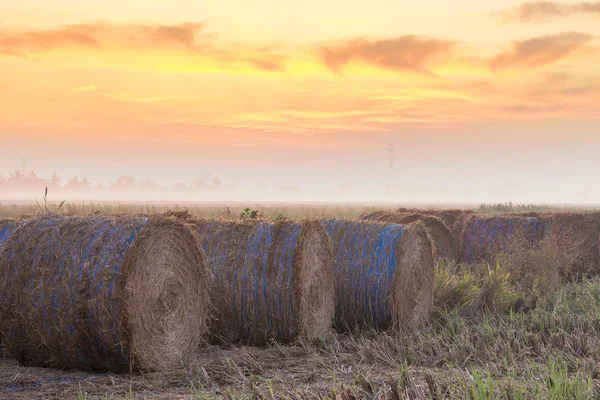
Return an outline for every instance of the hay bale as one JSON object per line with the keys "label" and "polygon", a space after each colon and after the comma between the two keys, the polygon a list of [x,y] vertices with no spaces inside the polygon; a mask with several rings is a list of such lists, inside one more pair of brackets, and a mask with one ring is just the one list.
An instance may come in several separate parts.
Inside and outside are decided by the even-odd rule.
{"label": "hay bale", "polygon": [[193,224],[207,255],[208,263],[215,277],[211,295],[215,309],[215,316],[210,325],[211,334],[222,343],[241,342],[261,345],[273,340],[284,343],[289,343],[299,338],[311,341],[327,336],[331,331],[335,307],[334,263],[331,244],[323,226],[318,222],[305,221],[301,222],[284,221],[275,223],[259,222],[238,222],[207,220],[197,220]]}
{"label": "hay bale", "polygon": [[407,225],[381,223],[370,221],[327,220],[325,225],[333,245],[336,262],[337,291],[336,328],[340,330],[353,330],[357,328],[372,328],[376,330],[384,330],[389,328],[410,329],[424,322],[431,312],[433,301],[434,267],[433,244],[426,230],[420,222]]}
{"label": "hay bale", "polygon": [[400,207],[396,212],[406,214],[417,214],[434,216],[440,218],[445,225],[454,233],[461,231],[461,227],[460,222],[466,217],[472,216],[475,212],[469,209],[420,209]]}
{"label": "hay bale", "polygon": [[546,217],[524,217],[512,215],[506,216],[499,215],[491,216],[479,216],[473,215],[465,220],[462,230],[459,236],[459,245],[460,259],[465,263],[494,262],[498,254],[510,253],[512,249],[522,248],[524,241],[532,245],[542,240],[550,230],[551,220]]}
{"label": "hay bale", "polygon": [[408,224],[419,220],[423,224],[429,233],[433,241],[435,253],[439,258],[448,261],[454,261],[457,257],[457,249],[454,237],[450,229],[444,224],[442,220],[435,216],[418,214],[397,213],[383,212],[374,213],[362,216],[361,219],[400,224]]}
{"label": "hay bale", "polygon": [[0,333],[10,355],[27,365],[72,368],[102,371],[157,371],[180,367],[198,346],[205,331],[209,305],[207,293],[210,277],[201,248],[192,232],[183,224],[161,217],[145,218],[122,216],[62,217],[53,215],[29,219],[5,243],[6,258],[0,265],[0,291],[6,295],[7,300],[0,327]]}
{"label": "hay bale", "polygon": [[20,224],[20,220],[16,219],[9,218],[7,219],[0,219],[0,248],[3,247],[4,243],[8,240],[12,233],[17,229]]}
{"label": "hay bale", "polygon": [[[7,218],[9,219],[0,219],[0,264],[5,258],[4,252],[2,251],[4,244],[9,238],[14,231],[19,227],[21,220],[17,219]],[[2,319],[2,315],[3,309],[2,304],[5,304],[6,298],[3,291],[0,291],[0,322]],[[0,336],[0,357],[4,355],[5,351]]]}
{"label": "hay bale", "polygon": [[587,212],[585,213],[559,213],[551,215],[552,227],[554,233],[565,250],[571,253],[572,257],[569,263],[565,268],[568,276],[592,276],[600,274],[600,213],[596,212]]}

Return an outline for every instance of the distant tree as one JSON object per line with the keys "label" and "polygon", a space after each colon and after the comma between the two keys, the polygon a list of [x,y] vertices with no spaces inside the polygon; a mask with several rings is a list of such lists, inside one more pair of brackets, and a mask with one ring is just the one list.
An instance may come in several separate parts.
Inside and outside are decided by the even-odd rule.
{"label": "distant tree", "polygon": [[49,187],[56,189],[60,188],[61,184],[61,179],[59,175],[55,172],[52,176],[49,183]]}
{"label": "distant tree", "polygon": [[174,187],[174,190],[177,191],[184,191],[188,190],[188,188],[186,184],[182,183],[176,183]]}
{"label": "distant tree", "polygon": [[5,178],[0,175],[0,189],[7,190],[10,186],[8,179]]}
{"label": "distant tree", "polygon": [[162,189],[159,184],[154,181],[151,179],[147,179],[138,183],[138,188],[141,190],[150,192],[151,191],[157,191],[162,190]]}
{"label": "distant tree", "polygon": [[25,181],[25,176],[21,170],[15,170],[11,175],[9,179],[10,184],[13,185],[20,185],[24,183]]}
{"label": "distant tree", "polygon": [[76,192],[85,191],[89,190],[91,185],[90,184],[86,177],[83,177],[80,181],[79,178],[75,176],[69,180],[67,182],[63,188],[67,190]]}
{"label": "distant tree", "polygon": [[109,190],[114,191],[120,192],[129,191],[135,190],[137,188],[137,184],[135,178],[130,176],[121,176],[117,181],[109,185]]}

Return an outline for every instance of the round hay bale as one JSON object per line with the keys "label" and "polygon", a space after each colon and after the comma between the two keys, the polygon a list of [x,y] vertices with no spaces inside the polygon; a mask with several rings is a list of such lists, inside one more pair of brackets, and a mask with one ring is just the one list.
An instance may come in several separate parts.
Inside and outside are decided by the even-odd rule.
{"label": "round hay bale", "polygon": [[187,361],[199,344],[206,329],[206,321],[209,310],[208,288],[211,277],[197,239],[187,227],[170,219],[159,217],[145,218],[122,216],[62,217],[53,215],[30,219],[12,234],[6,245],[6,258],[0,265],[0,291],[6,294],[8,307],[0,326],[0,333],[10,355],[27,365],[121,372],[130,370],[157,371],[177,368]]}
{"label": "round hay bale", "polygon": [[[462,231],[460,229],[455,229],[455,225],[460,222],[463,217],[469,216],[475,213],[473,210],[465,209],[420,209],[400,207],[396,212],[406,214],[418,214],[435,216],[441,219],[444,224],[454,233]],[[460,223],[457,228],[461,228]]]}
{"label": "round hay bale", "polygon": [[424,226],[419,222],[407,225],[381,223],[370,221],[328,220],[324,224],[332,241],[336,262],[337,299],[336,314],[336,329],[346,331],[364,328],[383,330],[391,328],[398,329],[410,329],[422,324],[429,316],[433,306],[434,262],[433,244]]}
{"label": "round hay bale", "polygon": [[275,223],[259,222],[238,222],[199,220],[193,224],[207,255],[208,263],[215,277],[211,293],[215,310],[215,318],[211,320],[211,336],[224,343],[239,342],[261,345],[273,340],[283,343],[290,343],[298,338],[310,341],[328,336],[331,331],[335,308],[334,262],[331,244],[323,226],[318,222],[305,221],[301,222],[285,221]]}
{"label": "round hay bale", "polygon": [[[3,251],[4,243],[8,240],[11,235],[20,225],[23,219],[5,218],[7,219],[0,219],[0,263],[6,258]],[[6,307],[7,301],[4,291],[0,291],[0,322],[2,319],[2,315],[7,311]],[[0,356],[4,355],[4,350],[0,336]]]}
{"label": "round hay bale", "polygon": [[0,249],[11,235],[19,226],[23,220],[19,219],[8,218],[6,219],[0,219]]}
{"label": "round hay bale", "polygon": [[578,276],[593,276],[600,273],[600,213],[596,212],[587,212],[583,213],[558,213],[551,216],[553,230],[563,248],[573,256],[566,268],[567,275]]}
{"label": "round hay bale", "polygon": [[431,236],[435,249],[435,254],[441,259],[448,261],[454,261],[457,257],[457,249],[452,231],[444,224],[442,220],[437,217],[429,215],[381,212],[365,215],[360,219],[400,224],[408,224],[417,221],[421,221]]}
{"label": "round hay bale", "polygon": [[523,239],[531,245],[543,240],[550,228],[551,224],[550,218],[540,217],[522,217],[513,215],[507,216],[481,216],[473,215],[465,220],[459,239],[460,259],[465,263],[493,262],[498,254],[510,253],[511,247],[520,248]]}

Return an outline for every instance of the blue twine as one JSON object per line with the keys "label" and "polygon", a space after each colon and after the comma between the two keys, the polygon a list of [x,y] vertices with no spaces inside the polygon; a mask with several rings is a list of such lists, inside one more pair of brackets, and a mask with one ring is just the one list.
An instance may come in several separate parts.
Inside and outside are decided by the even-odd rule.
{"label": "blue twine", "polygon": [[[40,313],[40,322],[47,332],[51,327],[51,319],[55,316],[54,311],[57,306],[66,308],[60,312],[65,315],[65,338],[76,346],[75,354],[65,354],[68,363],[74,362],[85,369],[91,369],[88,361],[88,352],[106,348],[119,348],[123,362],[129,362],[116,328],[119,317],[119,300],[113,296],[122,266],[125,254],[136,236],[146,223],[148,219],[140,219],[132,224],[122,225],[117,221],[105,218],[98,218],[87,226],[82,226],[64,246],[60,248],[60,232],[49,231],[53,234],[47,239],[37,243],[33,250],[34,254],[30,293],[32,304]],[[90,348],[79,342],[75,336],[75,317],[80,318],[79,310],[74,309],[80,286],[77,282],[89,277],[90,292],[97,292],[94,296],[105,301],[98,301],[93,304],[89,302],[83,307],[84,311],[83,317],[87,319],[88,336],[96,343],[96,349]],[[57,267],[51,279],[52,283],[50,287],[58,288],[49,293],[37,288],[44,288],[46,265],[57,261]],[[37,233],[51,228],[62,219],[50,218],[34,228]],[[16,269],[24,252],[17,254],[11,251],[10,259]],[[106,337],[102,334],[104,326],[102,315],[109,313],[109,329]],[[98,279],[99,270],[110,271],[109,279]],[[66,299],[57,301],[63,298],[63,286],[56,283],[67,280]],[[119,255],[112,265],[107,265],[112,253]],[[49,308],[45,303],[46,295],[50,296]],[[86,272],[84,267],[88,264],[94,265]],[[40,276],[38,285],[35,276]],[[16,271],[11,278],[15,279]]]}
{"label": "blue twine", "polygon": [[[337,282],[339,297],[338,304],[343,304],[348,301],[350,296],[357,305],[361,304],[364,311],[365,322],[376,329],[384,328],[391,320],[391,311],[388,302],[390,296],[393,279],[396,268],[396,257],[399,241],[406,229],[404,225],[396,224],[371,224],[365,229],[364,223],[359,223],[347,221],[325,220],[327,234],[334,238]],[[350,293],[342,293],[340,282],[342,278],[348,280]]]}
{"label": "blue twine", "polygon": [[[231,311],[235,319],[242,326],[252,323],[261,323],[264,330],[273,332],[280,339],[289,340],[289,322],[297,317],[293,302],[293,273],[292,268],[294,253],[301,231],[301,225],[295,224],[282,231],[282,239],[270,254],[274,236],[274,224],[262,222],[255,226],[245,247],[235,246],[233,260],[230,254],[231,248],[224,241],[220,240],[219,225],[214,222],[199,228],[199,235],[202,239],[202,246],[205,251],[215,278],[220,279],[224,270],[230,270],[232,275],[231,285]],[[268,268],[270,259],[273,269],[269,278]],[[248,315],[254,315],[257,321],[247,321]],[[273,286],[269,294],[269,280]],[[239,296],[239,310],[236,296]],[[289,305],[290,311],[285,310]],[[262,310],[263,305],[265,316]]]}
{"label": "blue twine", "polygon": [[[267,273],[268,257],[263,257],[262,272],[262,279],[263,295],[265,306],[265,311],[266,313],[268,326],[271,327],[272,323],[271,315],[267,293]],[[264,247],[267,249],[269,248],[272,241],[272,230],[268,229],[265,239]]]}
{"label": "blue twine", "polygon": [[[371,273],[371,268],[373,264],[375,256],[375,249],[372,249],[368,246],[371,244],[368,238],[372,237],[375,231],[380,227],[376,224],[372,224],[366,234],[364,239],[361,244],[363,248],[361,260],[358,270],[358,277],[357,281],[363,281],[363,285],[355,284],[355,302],[359,304],[360,292],[362,291],[364,295],[364,300],[363,302],[365,309],[369,311],[370,324],[375,326],[375,319],[373,318],[369,295],[369,284],[372,278]],[[369,253],[370,255],[370,261],[365,266],[365,260],[369,260]]]}
{"label": "blue twine", "polygon": [[549,227],[549,222],[537,217],[525,217],[521,218],[513,218],[505,220],[495,218],[491,219],[476,219],[470,223],[469,229],[465,239],[465,253],[464,258],[466,262],[474,262],[488,257],[496,248],[503,248],[508,251],[511,239],[513,225],[516,223],[523,227],[525,232],[532,244],[542,239],[548,231]]}
{"label": "blue twine", "polygon": [[1,230],[0,233],[0,246],[4,245],[4,244],[9,238],[12,233],[15,229],[15,227],[14,225],[10,225]]}
{"label": "blue twine", "polygon": [[[279,265],[279,272],[281,277],[287,275],[288,298],[289,304],[289,315],[283,308],[283,301],[281,298],[283,293],[283,287],[279,287],[279,312],[282,317],[280,320],[282,332],[290,331],[285,329],[289,325],[288,316],[293,322],[295,319],[295,311],[293,303],[293,283],[292,266],[294,253],[301,230],[301,226],[297,224],[291,225],[291,232],[285,232],[286,239],[282,241],[281,258],[283,258],[283,263]],[[288,337],[287,340],[292,339]]]}

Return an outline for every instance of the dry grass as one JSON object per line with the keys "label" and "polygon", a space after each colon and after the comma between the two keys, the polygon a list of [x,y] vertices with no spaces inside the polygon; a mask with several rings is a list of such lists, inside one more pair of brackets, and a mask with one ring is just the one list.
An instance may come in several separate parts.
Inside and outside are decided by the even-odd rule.
{"label": "dry grass", "polygon": [[[391,211],[395,207],[367,206],[323,205],[259,205],[255,204],[209,205],[148,204],[80,203],[66,202],[60,210],[60,214],[71,215],[110,214],[149,214],[164,213],[170,210],[177,211],[188,210],[194,217],[207,219],[220,218],[230,220],[237,220],[246,209],[255,210],[263,217],[270,220],[278,218],[296,219],[311,218],[357,218],[361,215],[379,210]],[[22,215],[38,214],[40,210],[36,204],[22,205],[0,203],[0,218],[16,217]]]}
{"label": "dry grass", "polygon": [[[175,369],[169,373],[96,375],[79,372],[23,367],[10,360],[0,359],[0,398],[161,399],[337,399],[344,400],[367,399],[591,399],[600,398],[600,278],[565,281],[561,268],[566,263],[560,250],[550,245],[542,244],[538,246],[524,246],[518,251],[498,258],[498,264],[460,265],[439,265],[435,275],[434,312],[430,323],[418,330],[401,333],[376,333],[368,331],[352,335],[337,335],[329,342],[316,345],[271,346],[266,348],[210,346],[199,350],[192,367]],[[367,212],[360,209],[354,216]],[[22,391],[8,390],[21,387]]]}
{"label": "dry grass", "polygon": [[[539,299],[537,307],[526,312],[519,312],[475,306],[489,293],[484,276],[467,278],[459,274],[449,279],[467,279],[461,285],[473,286],[465,296],[472,300],[454,302],[454,306],[439,303],[441,297],[436,295],[439,307],[444,309],[428,327],[408,334],[368,333],[336,336],[332,342],[320,347],[276,346],[265,349],[246,347],[233,348],[209,347],[198,353],[196,367],[163,374],[95,376],[83,373],[20,367],[8,360],[0,361],[0,397],[8,395],[23,399],[44,394],[45,398],[99,398],[266,399],[432,399],[452,398],[497,399],[551,398],[592,399],[600,395],[600,281],[595,280],[563,285],[555,292]],[[20,392],[6,391],[11,386],[33,386],[43,380],[69,379],[74,382],[43,382],[38,389]],[[501,292],[509,287],[495,286]]]}

